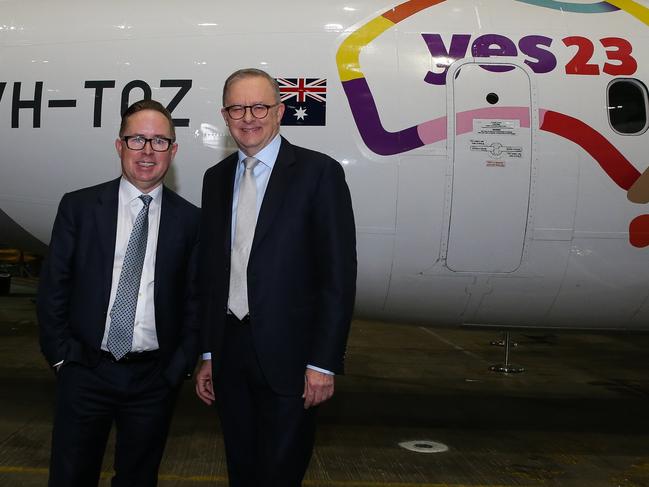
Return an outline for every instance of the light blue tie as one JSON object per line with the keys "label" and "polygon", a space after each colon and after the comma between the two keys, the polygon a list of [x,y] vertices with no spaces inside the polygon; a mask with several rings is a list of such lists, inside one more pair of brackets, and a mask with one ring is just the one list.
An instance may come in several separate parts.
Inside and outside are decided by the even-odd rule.
{"label": "light blue tie", "polygon": [[131,350],[132,344],[134,321],[138,298],[141,277],[147,244],[148,230],[148,212],[152,197],[148,195],[141,195],[140,198],[144,205],[136,217],[128,242],[114,302],[110,312],[111,321],[107,343],[107,348],[118,361]]}

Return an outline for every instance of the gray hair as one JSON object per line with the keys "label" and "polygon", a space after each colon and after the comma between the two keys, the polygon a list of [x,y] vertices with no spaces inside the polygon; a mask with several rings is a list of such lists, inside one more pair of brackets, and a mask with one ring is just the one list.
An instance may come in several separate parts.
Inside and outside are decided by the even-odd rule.
{"label": "gray hair", "polygon": [[274,93],[275,103],[280,103],[280,93],[278,84],[275,79],[266,72],[262,70],[254,68],[243,68],[245,69],[240,69],[232,73],[226,80],[223,87],[222,102],[223,106],[225,106],[225,100],[227,92],[232,84],[236,81],[243,79],[254,77],[261,77],[266,79],[269,83]]}

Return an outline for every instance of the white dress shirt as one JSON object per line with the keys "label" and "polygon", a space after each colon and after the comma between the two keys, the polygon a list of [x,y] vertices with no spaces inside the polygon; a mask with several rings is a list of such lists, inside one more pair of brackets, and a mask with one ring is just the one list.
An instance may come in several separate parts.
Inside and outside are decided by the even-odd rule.
{"label": "white dress shirt", "polygon": [[[154,350],[159,348],[156,331],[154,298],[155,270],[157,244],[160,221],[162,196],[162,184],[148,193],[153,198],[149,207],[147,247],[142,272],[135,317],[132,346],[131,351],[136,352]],[[131,231],[137,215],[144,205],[140,197],[143,193],[128,181],[122,177],[119,188],[118,197],[118,210],[117,229],[110,298],[107,313],[105,331],[101,346],[102,350],[108,350],[107,343],[111,320],[110,313],[115,299],[120,275]]]}

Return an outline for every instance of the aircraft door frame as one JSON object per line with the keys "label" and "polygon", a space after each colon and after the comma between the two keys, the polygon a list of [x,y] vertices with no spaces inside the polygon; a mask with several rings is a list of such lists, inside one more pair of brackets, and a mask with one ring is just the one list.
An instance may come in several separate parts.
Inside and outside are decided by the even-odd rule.
{"label": "aircraft door frame", "polygon": [[[536,139],[539,125],[538,102],[534,76],[530,68],[515,58],[499,57],[497,58],[465,58],[457,61],[450,66],[447,75],[447,130],[448,170],[447,185],[445,193],[444,228],[441,245],[441,257],[445,267],[455,273],[461,272],[492,274],[515,273],[525,261],[526,254],[532,234],[535,177],[537,164]],[[458,121],[456,117],[456,92],[455,81],[463,67],[473,66],[509,66],[523,72],[526,76],[529,88],[529,113],[523,116],[529,121],[529,158],[529,177],[528,188],[523,188],[523,193],[527,193],[526,218],[519,223],[523,232],[520,251],[520,261],[498,262],[496,258],[491,262],[485,258],[479,261],[468,262],[464,266],[462,260],[471,253],[470,245],[460,249],[467,235],[462,232],[454,232],[453,217],[461,214],[466,218],[469,213],[465,209],[458,211],[460,207],[456,199],[456,210],[454,215],[453,201],[454,195],[454,181],[457,175],[456,154],[458,149],[457,140]],[[481,255],[485,255],[481,242],[476,240],[474,245]],[[450,246],[454,246],[451,253],[449,251]],[[493,75],[498,76],[500,72]]]}

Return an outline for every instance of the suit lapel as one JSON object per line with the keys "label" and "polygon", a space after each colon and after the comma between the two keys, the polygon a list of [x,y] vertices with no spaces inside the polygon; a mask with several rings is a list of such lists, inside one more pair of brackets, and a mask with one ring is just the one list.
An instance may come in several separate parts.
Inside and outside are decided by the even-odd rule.
{"label": "suit lapel", "polygon": [[231,250],[232,228],[232,216],[233,198],[234,182],[238,160],[238,152],[235,153],[223,162],[227,163],[224,169],[226,172],[226,177],[221,179],[223,186],[219,190],[222,199],[222,203],[220,206],[225,212],[223,216],[224,220],[226,223],[226,236],[224,243],[226,254],[229,255]]}
{"label": "suit lapel", "polygon": [[266,189],[258,218],[252,245],[251,250],[251,254],[255,253],[255,249],[261,242],[271,226],[283,201],[290,183],[291,177],[291,166],[296,162],[294,152],[290,143],[282,137],[280,149]]}
{"label": "suit lapel", "polygon": [[166,282],[163,275],[168,267],[166,264],[169,260],[174,258],[174,249],[177,245],[177,241],[180,237],[178,230],[182,227],[179,221],[178,207],[169,189],[163,186],[160,212],[160,218],[156,248],[154,292],[154,300],[157,299],[161,283]]}
{"label": "suit lapel", "polygon": [[97,204],[94,210],[95,220],[97,231],[97,244],[101,248],[103,257],[102,262],[104,274],[104,293],[107,304],[109,298],[112,280],[112,275],[117,227],[119,178],[106,184],[103,190],[98,197]]}
{"label": "suit lapel", "polygon": [[220,216],[223,227],[218,226],[219,221],[213,222],[218,224],[208,226],[215,232],[217,228],[225,228],[225,237],[223,241],[225,255],[230,255],[231,249],[231,241],[233,193],[234,181],[238,159],[238,151],[231,155],[218,164],[223,165],[224,177],[217,178],[218,186],[210,189],[210,196],[216,200],[211,208],[220,208],[223,212]]}

